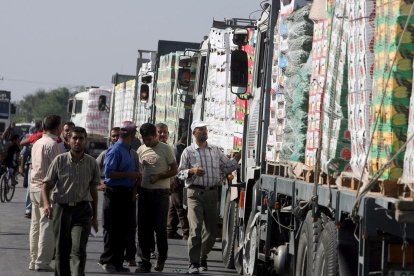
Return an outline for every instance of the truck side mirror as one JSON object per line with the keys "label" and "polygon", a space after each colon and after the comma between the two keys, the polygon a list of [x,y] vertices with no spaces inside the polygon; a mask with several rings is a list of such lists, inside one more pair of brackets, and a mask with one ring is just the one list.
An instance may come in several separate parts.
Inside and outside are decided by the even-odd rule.
{"label": "truck side mirror", "polygon": [[71,115],[73,108],[73,99],[69,99],[68,102],[67,109],[67,113],[70,113]]}
{"label": "truck side mirror", "polygon": [[192,57],[188,55],[182,55],[178,57],[180,58],[179,59],[178,63],[179,67],[190,68],[191,66],[192,61]]}
{"label": "truck side mirror", "polygon": [[11,104],[10,111],[11,114],[16,114],[16,105],[15,104]]}
{"label": "truck side mirror", "polygon": [[190,87],[190,78],[191,76],[190,69],[186,68],[179,68],[178,71],[178,88],[181,90],[188,92]]}
{"label": "truck side mirror", "polygon": [[140,102],[143,103],[147,103],[149,99],[149,86],[146,84],[142,84],[140,88]]}
{"label": "truck side mirror", "polygon": [[152,76],[150,75],[143,75],[141,78],[141,82],[145,84],[148,84],[152,82]]}
{"label": "truck side mirror", "polygon": [[100,97],[99,95],[98,110],[101,111],[105,111],[107,106],[106,103],[106,96],[102,95]]}
{"label": "truck side mirror", "polygon": [[234,94],[244,94],[247,92],[248,78],[248,60],[247,53],[244,51],[239,49],[232,51],[231,56],[231,92]]}

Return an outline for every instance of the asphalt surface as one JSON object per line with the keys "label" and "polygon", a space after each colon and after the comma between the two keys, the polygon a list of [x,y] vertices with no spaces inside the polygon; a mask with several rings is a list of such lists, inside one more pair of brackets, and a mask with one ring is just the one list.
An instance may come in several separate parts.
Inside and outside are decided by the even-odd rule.
{"label": "asphalt surface", "polygon": [[[28,270],[29,260],[29,238],[30,220],[24,217],[24,206],[26,189],[22,187],[22,179],[19,177],[19,183],[16,187],[16,191],[14,197],[10,203],[0,203],[0,276],[31,275],[54,275],[54,273],[48,272],[36,272]],[[169,258],[167,261],[163,272],[151,272],[150,275],[173,275],[186,274],[188,267],[187,241],[179,240],[169,240]],[[86,275],[106,275],[97,263],[100,255],[103,250],[103,244],[102,229],[100,228],[97,237],[89,237],[86,271]],[[200,274],[204,275],[236,275],[235,271],[224,269],[222,263],[221,248],[221,243],[217,243],[214,249],[209,256],[208,266],[209,270]],[[99,209],[100,211],[103,197],[101,191],[99,194]],[[131,267],[131,275],[135,271],[135,267]],[[101,215],[99,212],[99,221],[101,226]],[[157,260],[152,260],[153,266]],[[140,261],[139,256],[135,260]]]}

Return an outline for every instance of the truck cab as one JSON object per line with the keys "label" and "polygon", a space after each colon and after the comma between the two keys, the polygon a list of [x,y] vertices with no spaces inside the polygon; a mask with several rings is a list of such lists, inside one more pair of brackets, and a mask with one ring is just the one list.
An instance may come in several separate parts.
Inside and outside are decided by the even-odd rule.
{"label": "truck cab", "polygon": [[85,128],[88,135],[88,139],[87,150],[90,155],[96,158],[101,152],[107,148],[109,111],[109,105],[111,97],[111,91],[108,89],[96,87],[90,87],[76,94],[68,100],[68,113],[70,114],[71,120],[75,125]]}

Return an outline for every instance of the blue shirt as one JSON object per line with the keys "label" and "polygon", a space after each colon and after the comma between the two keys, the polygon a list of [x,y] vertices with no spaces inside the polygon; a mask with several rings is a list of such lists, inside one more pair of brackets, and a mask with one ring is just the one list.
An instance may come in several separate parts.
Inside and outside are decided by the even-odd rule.
{"label": "blue shirt", "polygon": [[106,154],[105,161],[105,167],[104,172],[105,178],[104,183],[109,186],[114,186],[135,187],[135,180],[131,179],[110,179],[109,176],[112,172],[136,172],[137,170],[135,155],[134,157],[130,152],[131,146],[121,141],[118,141],[109,148]]}

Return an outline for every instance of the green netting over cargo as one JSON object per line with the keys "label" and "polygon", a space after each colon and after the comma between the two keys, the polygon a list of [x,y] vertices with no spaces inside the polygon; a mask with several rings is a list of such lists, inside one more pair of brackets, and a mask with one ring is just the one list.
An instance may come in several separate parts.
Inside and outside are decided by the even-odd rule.
{"label": "green netting over cargo", "polygon": [[312,61],[310,57],[310,52],[312,48],[312,43],[313,23],[309,18],[310,4],[290,14],[287,18],[288,30],[288,50],[287,54],[288,64],[285,71],[286,79],[285,83],[286,121],[284,129],[281,157],[283,160],[305,162],[305,153],[307,124],[308,102],[310,87],[310,79],[312,67]]}
{"label": "green netting over cargo", "polygon": [[[177,78],[179,66],[178,65],[179,56],[184,54],[180,51],[160,56],[158,72],[157,86],[155,102],[156,110],[156,123],[166,123],[168,127],[170,135],[170,142],[176,142],[180,135],[179,130],[184,128],[182,125],[186,125],[187,123],[184,119],[186,110],[190,110],[191,106],[186,104],[181,100],[180,93],[177,84]],[[188,94],[192,96],[194,86],[196,69],[196,62],[194,59],[190,68],[190,88]]]}
{"label": "green netting over cargo", "polygon": [[328,3],[328,19],[332,22],[328,37],[329,41],[328,59],[326,77],[326,84],[323,99],[323,115],[322,134],[321,157],[321,168],[324,173],[336,176],[341,172],[350,170],[349,161],[350,161],[351,145],[350,137],[348,129],[348,111],[347,107],[348,87],[347,49],[348,41],[348,31],[349,24],[347,12],[345,8],[346,4],[346,0],[340,0]]}
{"label": "green netting over cargo", "polygon": [[[396,0],[391,2],[383,0],[376,0],[376,25],[374,50],[375,56],[372,109],[373,119],[371,124],[372,140],[372,147],[370,153],[370,172],[373,177],[396,153],[407,140],[408,120],[413,75],[412,62],[414,55],[414,17],[410,18],[407,29],[401,38],[413,1]],[[397,180],[402,176],[404,155],[404,150],[385,170],[380,177],[381,180]],[[398,44],[401,39],[401,44],[398,49]]]}
{"label": "green netting over cargo", "polygon": [[282,148],[282,158],[285,160],[300,162],[304,163],[305,155],[307,124],[308,101],[308,97],[310,89],[310,79],[312,66],[312,62],[311,58],[308,58],[308,62],[301,68],[297,74],[288,81],[286,89],[289,100],[286,101],[286,114],[287,120],[284,132],[284,142]]}

